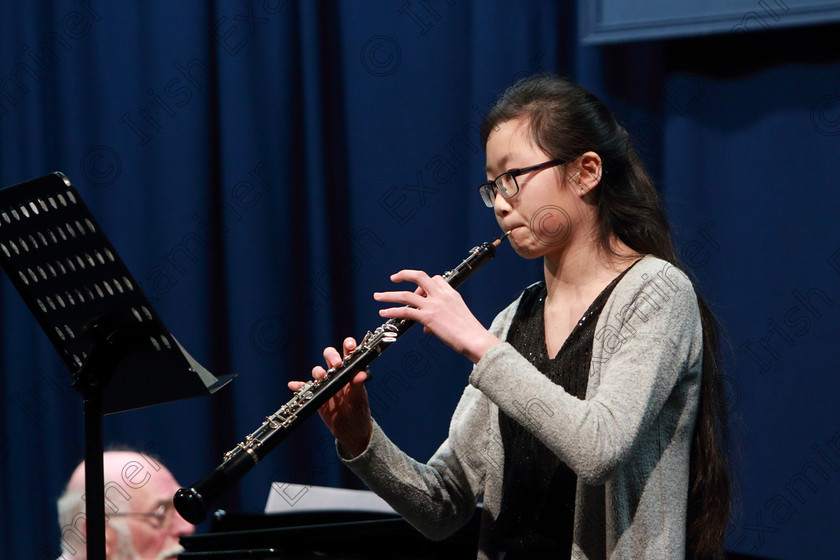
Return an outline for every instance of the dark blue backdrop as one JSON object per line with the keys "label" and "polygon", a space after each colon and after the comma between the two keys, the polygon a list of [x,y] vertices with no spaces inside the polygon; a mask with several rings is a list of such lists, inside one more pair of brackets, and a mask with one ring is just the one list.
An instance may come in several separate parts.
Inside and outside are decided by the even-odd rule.
{"label": "dark blue backdrop", "polygon": [[[69,175],[164,320],[186,348],[215,373],[239,372],[235,385],[215,396],[109,416],[105,423],[107,444],[129,444],[159,455],[183,483],[193,482],[219,463],[221,455],[290,397],[285,382],[308,376],[323,347],[381,324],[370,293],[388,287],[388,274],[407,266],[439,273],[459,262],[470,246],[496,236],[498,227],[474,189],[485,176],[476,127],[501,88],[534,71],[559,71],[588,86],[610,103],[631,130],[664,195],[682,254],[724,324],[729,340],[728,397],[735,416],[736,470],[740,491],[728,538],[730,548],[777,558],[828,557],[833,553],[840,493],[840,416],[837,412],[840,309],[840,56],[836,26],[591,48],[577,45],[573,8],[553,2],[289,2],[281,0],[107,3],[100,0],[57,0],[33,3],[1,2],[0,38],[0,185],[11,185],[58,169]],[[6,278],[0,282],[0,557],[54,559],[60,550],[53,502],[83,451],[81,404],[65,368]],[[395,440],[418,459],[427,458],[440,442],[469,370],[468,362],[417,330],[377,362],[370,390],[376,417]],[[246,477],[224,504],[230,509],[261,510],[273,480],[351,487],[359,485],[336,461],[327,432],[313,419]],[[526,263],[505,250],[462,289],[485,323],[540,271],[538,263]]]}

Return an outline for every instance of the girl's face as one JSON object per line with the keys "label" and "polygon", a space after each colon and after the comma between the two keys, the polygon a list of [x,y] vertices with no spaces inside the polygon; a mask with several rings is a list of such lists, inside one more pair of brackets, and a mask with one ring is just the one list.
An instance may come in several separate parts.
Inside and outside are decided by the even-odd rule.
{"label": "girl's face", "polygon": [[[512,231],[509,240],[518,254],[526,258],[536,258],[564,249],[573,237],[573,224],[581,224],[581,198],[576,192],[579,188],[575,181],[574,173],[570,173],[570,164],[564,164],[516,176],[519,192],[509,199],[497,193],[494,203],[494,213],[499,224],[504,231]],[[502,173],[535,165],[553,159],[532,142],[527,119],[513,119],[502,123],[489,135],[486,146],[486,171],[489,182]]]}

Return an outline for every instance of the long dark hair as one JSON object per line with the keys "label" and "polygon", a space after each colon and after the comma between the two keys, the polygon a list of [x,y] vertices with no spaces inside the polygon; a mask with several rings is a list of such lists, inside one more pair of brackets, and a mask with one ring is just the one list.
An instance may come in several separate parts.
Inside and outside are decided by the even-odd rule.
{"label": "long dark hair", "polygon": [[[490,133],[501,123],[516,118],[528,118],[532,140],[551,157],[571,161],[587,151],[594,151],[602,158],[603,174],[599,187],[590,193],[597,208],[599,245],[606,254],[616,254],[612,242],[615,236],[638,253],[654,255],[684,270],[674,246],[668,223],[657,192],[643,164],[633,148],[627,131],[619,124],[610,110],[594,95],[578,85],[556,76],[536,75],[520,81],[505,92],[481,124],[481,140],[485,146]],[[693,559],[723,559],[723,541],[729,510],[729,483],[726,454],[728,434],[727,418],[723,392],[718,327],[711,310],[698,292],[703,338],[703,353],[700,395],[696,422],[692,440],[686,534],[686,557]]]}

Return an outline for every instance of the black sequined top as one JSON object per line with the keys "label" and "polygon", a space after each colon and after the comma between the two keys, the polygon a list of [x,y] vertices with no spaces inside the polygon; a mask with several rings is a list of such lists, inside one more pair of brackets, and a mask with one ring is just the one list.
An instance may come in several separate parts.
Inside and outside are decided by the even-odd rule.
{"label": "black sequined top", "polygon": [[[491,540],[500,551],[506,551],[506,560],[518,560],[528,558],[569,557],[572,545],[576,476],[561,460],[538,440],[527,427],[515,421],[499,409],[500,429],[504,446],[504,476],[500,513],[491,530]],[[556,356],[548,357],[546,348],[544,318],[545,283],[536,284],[525,291],[511,325],[507,340],[540,371],[570,394],[580,399],[585,397],[596,324],[603,306],[625,271],[611,282],[592,303],[567,338]],[[529,401],[523,397],[521,406],[533,413],[534,422],[543,421],[552,415],[539,400]]]}

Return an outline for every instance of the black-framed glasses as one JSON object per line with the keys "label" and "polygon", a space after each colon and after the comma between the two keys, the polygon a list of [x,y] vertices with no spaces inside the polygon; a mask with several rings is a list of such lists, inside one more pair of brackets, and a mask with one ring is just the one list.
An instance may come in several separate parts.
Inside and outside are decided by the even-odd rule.
{"label": "black-framed glasses", "polygon": [[555,159],[543,163],[519,169],[507,171],[501,174],[493,181],[483,184],[479,188],[479,192],[486,206],[492,208],[494,205],[495,198],[497,193],[501,193],[504,197],[509,199],[517,194],[519,190],[519,186],[516,180],[518,176],[566,163],[566,160],[560,159]]}
{"label": "black-framed glasses", "polygon": [[162,528],[168,524],[172,517],[174,509],[170,504],[161,504],[152,512],[116,512],[106,514],[109,516],[117,516],[128,517],[132,516],[137,517],[142,517],[148,520],[151,525],[156,528]]}

